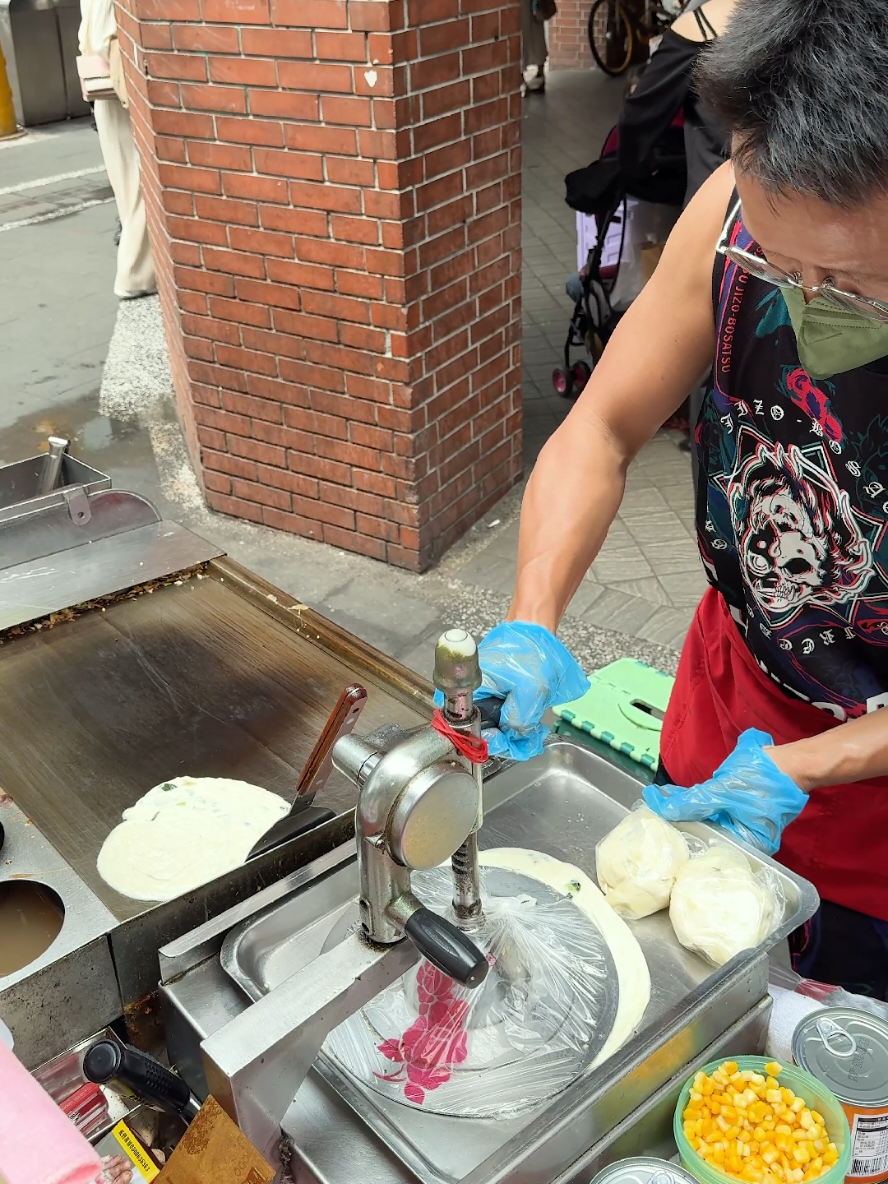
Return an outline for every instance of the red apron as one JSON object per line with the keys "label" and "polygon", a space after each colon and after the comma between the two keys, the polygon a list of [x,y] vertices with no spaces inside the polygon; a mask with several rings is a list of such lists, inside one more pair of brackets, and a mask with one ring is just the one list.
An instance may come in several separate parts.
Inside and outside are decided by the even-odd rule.
{"label": "red apron", "polygon": [[[660,755],[673,783],[687,787],[707,779],[734,748],[741,731],[756,727],[769,733],[778,745],[822,733],[840,724],[828,713],[787,695],[760,669],[747,649],[720,593],[710,587],[700,604],[685,643],[662,734]],[[815,789],[801,816],[785,830],[777,859],[814,883],[822,898],[888,921],[888,777],[865,782]]]}

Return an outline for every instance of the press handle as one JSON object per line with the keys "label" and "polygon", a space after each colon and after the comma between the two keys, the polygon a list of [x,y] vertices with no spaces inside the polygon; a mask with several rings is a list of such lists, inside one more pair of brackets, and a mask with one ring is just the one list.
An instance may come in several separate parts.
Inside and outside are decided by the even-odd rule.
{"label": "press handle", "polygon": [[476,698],[475,703],[479,710],[481,718],[482,728],[499,728],[501,712],[504,704],[504,700],[499,698],[484,698],[480,699]]}
{"label": "press handle", "polygon": [[405,924],[406,935],[425,958],[444,974],[466,987],[475,988],[483,982],[489,969],[487,958],[465,934],[444,918],[427,908],[421,907],[412,914]]}
{"label": "press handle", "polygon": [[101,1085],[115,1078],[132,1089],[139,1097],[153,1102],[166,1110],[190,1120],[196,1115],[196,1104],[186,1083],[174,1073],[147,1054],[128,1046],[108,1040],[97,1042],[86,1054],[83,1063],[84,1073],[88,1080]]}

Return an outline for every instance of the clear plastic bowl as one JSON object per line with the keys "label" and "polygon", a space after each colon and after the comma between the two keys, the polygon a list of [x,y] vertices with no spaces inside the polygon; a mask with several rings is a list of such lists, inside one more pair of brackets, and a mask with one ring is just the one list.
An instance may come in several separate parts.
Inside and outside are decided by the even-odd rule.
{"label": "clear plastic bowl", "polygon": [[[796,1095],[802,1097],[809,1109],[815,1109],[823,1116],[830,1141],[835,1142],[839,1155],[837,1163],[817,1179],[816,1184],[842,1184],[850,1166],[852,1149],[849,1125],[844,1111],[840,1103],[824,1084],[810,1074],[792,1065],[784,1065],[779,1078],[781,1085],[792,1089]],[[682,1115],[687,1106],[695,1074],[681,1090],[674,1117],[674,1136],[683,1166],[702,1184],[725,1184],[736,1179],[706,1161],[693,1149],[684,1133]],[[709,1076],[727,1061],[734,1061],[740,1070],[751,1070],[762,1073],[773,1058],[749,1055],[732,1057],[726,1055],[703,1066],[702,1071]]]}

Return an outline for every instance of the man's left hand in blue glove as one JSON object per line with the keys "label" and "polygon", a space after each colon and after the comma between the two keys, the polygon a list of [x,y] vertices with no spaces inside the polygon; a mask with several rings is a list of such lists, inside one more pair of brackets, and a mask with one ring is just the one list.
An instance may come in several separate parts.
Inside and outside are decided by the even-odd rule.
{"label": "man's left hand in blue glove", "polygon": [[783,829],[800,814],[809,797],[792,778],[780,769],[765,749],[773,744],[772,737],[763,731],[751,729],[742,733],[735,748],[709,780],[689,788],[649,785],[643,792],[643,798],[650,809],[668,821],[710,821],[771,856],[779,849]]}

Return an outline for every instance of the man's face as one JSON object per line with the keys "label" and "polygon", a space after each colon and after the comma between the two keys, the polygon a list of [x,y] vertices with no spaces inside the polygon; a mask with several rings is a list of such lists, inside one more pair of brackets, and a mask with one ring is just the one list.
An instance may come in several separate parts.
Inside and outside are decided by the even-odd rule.
{"label": "man's face", "polygon": [[764,189],[761,184],[735,164],[734,169],[746,227],[770,261],[790,273],[800,272],[805,285],[814,287],[830,276],[836,287],[874,299],[888,301],[888,194],[879,194],[866,204],[848,208],[831,205],[812,197],[794,193],[776,195]]}

